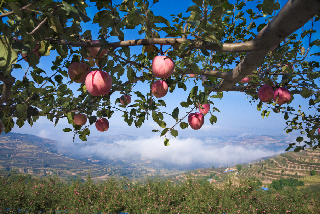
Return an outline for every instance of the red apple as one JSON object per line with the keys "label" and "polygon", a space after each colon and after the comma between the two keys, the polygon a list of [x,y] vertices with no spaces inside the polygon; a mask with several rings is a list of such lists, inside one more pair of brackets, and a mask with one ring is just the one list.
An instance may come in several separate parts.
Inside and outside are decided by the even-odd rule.
{"label": "red apple", "polygon": [[[320,127],[318,130],[318,134],[320,135]],[[0,132],[0,134],[1,134],[1,133]]]}
{"label": "red apple", "polygon": [[258,96],[261,101],[264,102],[270,102],[274,97],[274,91],[272,87],[267,85],[263,85],[263,86],[259,88],[258,92]]}
{"label": "red apple", "polygon": [[74,123],[77,125],[82,125],[86,124],[87,120],[87,116],[84,114],[76,114],[74,117]]}
{"label": "red apple", "polygon": [[201,113],[205,115],[207,114],[210,108],[210,104],[200,104],[199,107],[200,114]]}
{"label": "red apple", "polygon": [[155,81],[152,85],[151,90],[153,95],[158,98],[164,97],[167,94],[168,90],[168,86],[166,82],[162,80],[157,80],[159,81]]}
{"label": "red apple", "polygon": [[120,102],[122,105],[126,105],[130,103],[131,103],[131,97],[128,95],[122,95],[120,98]]}
{"label": "red apple", "polygon": [[73,62],[68,68],[68,74],[70,79],[77,83],[85,83],[86,77],[91,71],[90,65],[89,67],[86,63]]}
{"label": "red apple", "polygon": [[110,75],[106,72],[97,70],[90,72],[87,76],[85,81],[86,87],[89,93],[94,96],[98,96],[107,94],[110,92],[112,85],[112,79]]}
{"label": "red apple", "polygon": [[166,78],[170,77],[174,70],[174,67],[175,65],[171,58],[167,58],[167,56],[157,56],[153,59],[152,64],[152,71],[155,76],[155,77],[162,78]]}
{"label": "red apple", "polygon": [[242,83],[249,83],[252,79],[253,78],[246,77],[242,79],[241,82]]}
{"label": "red apple", "polygon": [[278,100],[277,104],[281,105],[290,101],[291,97],[291,94],[289,90],[285,88],[282,87],[278,88],[274,91],[274,100],[275,102],[278,96]]}
{"label": "red apple", "polygon": [[101,132],[107,131],[109,127],[109,123],[107,119],[106,118],[102,118],[98,120],[97,120],[95,124],[97,130]]}
{"label": "red apple", "polygon": [[194,74],[189,74],[190,79],[191,78],[194,78],[198,75]]}
{"label": "red apple", "polygon": [[195,130],[197,130],[201,128],[204,123],[204,115],[202,113],[196,112],[198,113],[193,113],[189,114],[188,118],[188,122],[191,128]]}
{"label": "red apple", "polygon": [[[39,58],[40,60],[39,50],[38,52],[39,46],[40,45],[36,45],[36,48],[32,50]],[[27,62],[27,54],[21,54],[21,55],[26,62]]]}
{"label": "red apple", "polygon": [[[95,59],[95,58],[99,59],[103,57],[104,55],[108,53],[108,49],[103,49],[97,57],[97,55],[100,49],[100,47],[88,47],[89,53],[90,53],[88,58],[86,59],[90,58],[90,57]],[[99,43],[99,40],[95,40],[91,43]]]}

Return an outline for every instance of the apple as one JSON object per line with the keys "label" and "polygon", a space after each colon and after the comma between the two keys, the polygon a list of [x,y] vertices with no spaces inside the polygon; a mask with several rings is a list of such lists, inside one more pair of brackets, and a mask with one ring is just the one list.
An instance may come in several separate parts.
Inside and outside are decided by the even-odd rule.
{"label": "apple", "polygon": [[191,78],[194,78],[198,75],[194,74],[189,74],[190,79]]}
{"label": "apple", "polygon": [[155,81],[152,85],[151,90],[153,95],[158,98],[164,97],[167,94],[168,90],[168,86],[166,82],[162,80],[159,80]]}
{"label": "apple", "polygon": [[[318,130],[318,134],[320,135],[320,127]],[[1,135],[1,131],[0,133]]]}
{"label": "apple", "polygon": [[277,99],[278,96],[278,100],[277,104],[281,105],[290,101],[291,97],[291,94],[289,90],[283,87],[279,87],[281,88],[277,88],[274,92],[274,98],[273,98],[275,102]]}
{"label": "apple", "polygon": [[274,97],[274,91],[272,87],[267,85],[263,85],[263,86],[259,88],[258,92],[258,96],[261,101],[264,102],[270,102]]}
{"label": "apple", "polygon": [[252,79],[253,78],[246,77],[242,79],[241,82],[242,83],[249,83]]}
{"label": "apple", "polygon": [[199,107],[200,114],[201,113],[205,115],[207,114],[210,108],[210,104],[200,104]]}
{"label": "apple", "polygon": [[96,70],[91,72],[87,75],[85,82],[86,86],[86,87],[89,93],[94,96],[98,96],[107,94],[110,92],[112,85],[112,79],[110,75],[106,72],[98,70]]}
{"label": "apple", "polygon": [[107,131],[109,127],[109,123],[107,119],[106,118],[102,118],[98,120],[95,122],[96,129],[101,132]]}
{"label": "apple", "polygon": [[128,95],[122,95],[120,98],[120,102],[122,105],[126,105],[130,103],[131,103],[131,97]]}
{"label": "apple", "polygon": [[188,122],[191,128],[195,130],[197,130],[201,128],[204,123],[204,115],[201,113],[197,112],[195,113],[190,113],[188,117]]}
{"label": "apple", "polygon": [[86,77],[91,71],[90,65],[89,67],[86,63],[73,62],[68,68],[68,74],[70,79],[77,83],[85,83]]}
{"label": "apple", "polygon": [[174,67],[175,65],[171,58],[167,58],[167,56],[157,56],[153,59],[152,64],[152,71],[155,77],[162,78],[166,78],[170,77],[174,70]]}
{"label": "apple", "polygon": [[[89,53],[90,53],[88,58],[86,59],[91,58],[95,58],[99,59],[103,57],[104,55],[108,53],[108,49],[103,49],[97,57],[97,55],[100,49],[100,47],[88,47]],[[95,40],[91,43],[99,43],[99,40]]]}
{"label": "apple", "polygon": [[87,120],[87,116],[84,114],[76,114],[74,117],[74,123],[77,125],[81,125],[81,126],[85,124],[86,124]]}
{"label": "apple", "polygon": [[[38,48],[39,50],[39,45],[36,45],[36,48],[32,50],[34,54],[35,53],[39,58],[40,59],[39,51]],[[21,55],[26,62],[27,62],[27,54],[21,54]]]}

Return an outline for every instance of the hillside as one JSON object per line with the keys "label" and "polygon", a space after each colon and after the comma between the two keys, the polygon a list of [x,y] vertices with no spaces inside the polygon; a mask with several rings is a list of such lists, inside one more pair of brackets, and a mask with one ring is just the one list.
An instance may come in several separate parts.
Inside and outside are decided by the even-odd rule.
{"label": "hillside", "polygon": [[[71,178],[75,178],[81,174],[81,179],[85,181],[89,173],[95,181],[105,180],[111,177],[122,177],[126,176],[134,182],[135,181],[145,177],[147,175],[157,174],[162,175],[167,175],[184,172],[174,169],[170,170],[152,166],[150,160],[141,159],[140,157],[133,157],[131,161],[112,158],[108,159],[101,159],[98,157],[93,155],[89,156],[80,156],[75,154],[78,152],[68,153],[68,148],[64,148],[58,151],[57,150],[57,142],[32,135],[24,134],[9,133],[4,135],[0,135],[0,176],[11,170],[15,169],[20,173],[24,173],[39,177],[43,177],[47,175],[57,175],[66,181]],[[112,141],[120,137],[111,137],[109,141],[112,145]],[[94,144],[100,139],[96,139],[95,141],[89,143],[87,142],[83,144]],[[80,144],[79,148],[84,145]]]}
{"label": "hillside", "polygon": [[[281,178],[294,178],[303,181],[305,185],[320,184],[320,149],[315,150],[309,149],[297,153],[293,152],[288,152],[270,157],[268,157],[251,162],[247,164],[243,164],[240,173],[236,167],[237,166],[212,169],[212,168],[192,170],[178,175],[166,177],[172,182],[179,184],[186,181],[188,174],[195,180],[200,180],[208,182],[207,179],[212,179],[212,183],[220,184],[226,182],[230,179],[232,183],[236,185],[239,184],[240,179],[252,178],[256,178],[260,179],[266,188],[273,180],[277,180]],[[314,169],[315,175],[311,175],[312,170]],[[226,169],[229,172],[225,172]]]}
{"label": "hillside", "polygon": [[[57,142],[32,135],[24,134],[8,133],[10,134],[0,135],[0,170],[2,170],[2,175],[10,170],[15,169],[19,172],[41,177],[48,175],[57,175],[66,181],[81,174],[81,179],[86,180],[88,174],[92,175],[95,182],[102,180],[106,180],[112,177],[120,178],[125,176],[134,182],[145,179],[148,176],[154,176],[158,175],[163,179],[167,178],[175,183],[181,183],[186,179],[186,175],[189,173],[196,178],[203,179],[213,178],[213,182],[221,183],[234,176],[237,171],[235,167],[228,168],[235,170],[231,173],[225,173],[226,167],[222,167],[214,169],[201,167],[201,169],[191,170],[185,170],[186,167],[176,168],[171,165],[151,160],[143,159],[139,156],[134,156],[130,159],[124,160],[113,158],[103,158],[94,154],[90,155],[84,155],[79,153],[80,148],[95,145],[100,142],[117,147],[121,146],[115,142],[120,139],[135,140],[135,137],[125,135],[117,136],[109,136],[106,138],[95,137],[89,142],[81,142],[76,144],[76,147],[57,147]],[[317,151],[311,152],[308,150],[298,153],[288,152],[284,154],[267,157],[252,161],[248,164],[244,164],[239,176],[246,177],[258,177],[266,184],[271,183],[272,179],[277,179],[281,177],[293,177],[302,179],[314,168],[319,173],[319,155]],[[232,136],[230,137],[220,137],[215,141],[207,137],[203,140],[208,144],[213,141],[220,146],[227,145],[240,145],[244,147],[248,147],[253,146],[276,151],[283,150],[288,145],[288,141],[284,140],[279,136],[254,136],[240,137]]]}

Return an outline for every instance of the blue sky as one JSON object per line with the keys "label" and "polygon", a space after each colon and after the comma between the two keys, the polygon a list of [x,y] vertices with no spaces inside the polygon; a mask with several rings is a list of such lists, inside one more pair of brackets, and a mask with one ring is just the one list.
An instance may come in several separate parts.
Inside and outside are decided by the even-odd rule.
{"label": "blue sky", "polygon": [[[221,111],[213,113],[218,119],[214,126],[209,123],[210,114],[206,115],[203,127],[199,130],[195,130],[188,128],[183,130],[176,126],[180,137],[187,138],[196,145],[201,146],[201,141],[194,138],[204,136],[212,137],[217,136],[240,135],[272,135],[285,134],[285,130],[286,124],[282,114],[276,114],[272,112],[268,118],[262,119],[260,111],[257,111],[257,102],[253,103],[249,103],[250,98],[247,99],[247,95],[241,92],[224,92],[224,99],[210,99],[214,102],[214,106]],[[153,141],[157,146],[150,145],[150,150],[163,146],[164,137],[160,137],[159,133],[150,132],[153,128],[163,130],[149,116],[149,120],[144,123],[141,128],[136,128],[134,125],[130,127],[123,120],[121,112],[115,112],[109,120],[110,127],[108,131],[104,132],[98,132],[93,123],[90,127],[91,135],[87,138],[90,142],[90,136],[102,136],[115,135],[123,134],[142,137],[146,142]],[[54,124],[43,117],[38,120],[32,127],[27,123],[20,129],[16,124],[12,132],[29,134],[33,134],[38,136],[57,140],[61,145],[72,144],[73,133],[66,133],[61,130],[72,126],[68,124],[66,119],[60,121],[58,125],[54,128]],[[193,4],[191,0],[179,1],[160,0],[160,2],[155,4],[152,8],[155,15],[160,15],[166,18],[170,21],[172,20],[171,14],[185,13],[188,7]],[[188,96],[189,92],[194,85],[192,78],[187,84],[187,92],[177,88],[173,93],[168,93],[163,99],[167,102],[167,107],[161,110],[171,113],[175,107],[179,107],[180,111],[179,118],[185,115],[185,112],[190,111],[190,108],[184,108],[180,106],[180,101],[185,101]],[[173,144],[179,145],[178,150],[183,148],[189,150],[188,155],[196,154],[198,150],[188,146],[182,142],[181,138],[177,138],[167,135],[170,140],[170,146],[165,148],[168,152],[173,148]],[[38,67],[44,69],[48,74],[52,73],[51,68],[52,62],[58,54],[54,51],[50,51],[52,55],[41,57]],[[308,108],[308,101],[299,95],[294,95],[294,101],[289,105],[297,108],[300,104],[304,110]],[[82,23],[83,31],[90,29],[93,35],[93,39],[97,39],[98,35],[99,26],[91,22],[86,23]],[[21,64],[24,70],[18,69],[13,70],[13,76],[21,80],[25,71],[29,65],[22,59]],[[136,30],[125,30],[125,40],[143,38],[143,35],[139,35]],[[134,89],[146,93],[149,89],[149,84],[140,82]],[[90,8],[87,9],[88,16],[93,19],[94,14],[98,11],[93,4],[89,2]],[[170,116],[164,118],[169,128],[176,123]],[[137,53],[141,52],[142,46],[131,47],[131,53]],[[73,82],[70,87],[76,95],[79,84]],[[116,98],[121,97],[118,91],[111,96],[111,101],[113,104]],[[293,141],[299,133],[293,133],[287,136]],[[245,152],[239,150],[239,155],[247,156],[249,151]],[[131,93],[133,102],[136,98],[135,94]],[[201,81],[198,82],[199,88],[203,90],[201,85]],[[286,1],[279,1],[282,7]],[[261,150],[261,156],[266,155]],[[113,37],[110,42],[117,40]],[[146,152],[141,148],[141,153]],[[187,123],[187,118],[183,121]],[[219,154],[219,151],[214,152]],[[113,1],[117,3],[120,1]],[[229,1],[232,3],[236,1]],[[255,153],[251,151],[250,154]],[[202,150],[203,148],[197,148]]]}

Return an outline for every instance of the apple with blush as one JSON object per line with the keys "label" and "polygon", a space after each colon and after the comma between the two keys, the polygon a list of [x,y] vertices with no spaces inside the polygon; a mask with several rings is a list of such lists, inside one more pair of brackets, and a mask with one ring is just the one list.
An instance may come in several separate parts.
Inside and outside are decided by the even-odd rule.
{"label": "apple with blush", "polygon": [[207,114],[210,109],[210,104],[200,104],[199,107],[200,114],[201,113],[205,115]]}
{"label": "apple with blush", "polygon": [[112,79],[110,75],[106,72],[98,70],[94,70],[96,71],[91,71],[87,76],[85,80],[85,82],[87,90],[91,95],[96,96],[104,95],[109,93],[112,87]]}
{"label": "apple with blush", "polygon": [[160,78],[164,78],[166,79],[171,76],[172,72],[173,74],[175,64],[174,63],[172,59],[167,57],[168,56],[157,56],[153,59],[152,64],[152,71],[155,77]]}
{"label": "apple with blush", "polygon": [[188,122],[191,128],[195,130],[197,130],[201,128],[204,123],[204,115],[201,113],[197,112],[195,113],[190,113],[188,117]]}
{"label": "apple with blush", "polygon": [[86,124],[87,120],[87,116],[84,114],[76,114],[74,117],[74,123],[77,125],[81,125],[81,126]]}
{"label": "apple with blush", "polygon": [[86,63],[73,62],[68,68],[68,74],[70,79],[77,83],[85,83],[86,77],[91,71],[90,65],[89,67]]}
{"label": "apple with blush", "polygon": [[277,88],[274,92],[274,99],[275,103],[277,100],[277,104],[281,105],[285,103],[288,103],[290,101],[291,97],[291,92],[287,89],[283,87],[279,87],[281,88]]}
{"label": "apple with blush", "polygon": [[96,129],[101,132],[107,131],[109,127],[109,123],[107,119],[106,118],[102,118],[98,120],[95,122]]}
{"label": "apple with blush", "polygon": [[166,82],[162,80],[158,80],[154,82],[151,87],[152,94],[156,97],[159,98],[163,97],[167,94],[168,90],[168,86]]}
{"label": "apple with blush", "polygon": [[126,105],[130,103],[131,103],[131,97],[128,95],[122,95],[120,98],[120,102],[122,105]]}
{"label": "apple with blush", "polygon": [[259,88],[258,93],[258,97],[262,102],[266,102],[266,103],[271,101],[274,97],[274,91],[272,87],[267,85],[263,85],[263,86]]}

